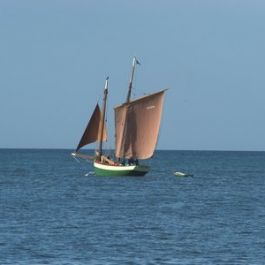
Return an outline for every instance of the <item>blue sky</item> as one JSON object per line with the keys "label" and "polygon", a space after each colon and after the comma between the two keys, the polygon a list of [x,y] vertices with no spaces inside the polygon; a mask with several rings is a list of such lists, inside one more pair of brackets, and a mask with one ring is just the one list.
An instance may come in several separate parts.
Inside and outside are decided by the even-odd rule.
{"label": "blue sky", "polygon": [[[265,1],[225,0],[221,1],[163,0],[112,0],[78,1],[60,0],[47,1],[23,0],[0,0],[0,124],[0,148],[75,148],[78,142],[89,117],[102,94],[106,75],[110,75],[109,86],[108,118],[111,133],[113,129],[113,105],[121,103],[126,96],[132,57],[136,55],[141,63],[137,69],[133,95],[137,96],[164,88],[170,88],[166,94],[162,125],[160,133],[158,148],[162,149],[215,150],[265,150],[265,102]],[[108,145],[113,148],[113,139]]]}

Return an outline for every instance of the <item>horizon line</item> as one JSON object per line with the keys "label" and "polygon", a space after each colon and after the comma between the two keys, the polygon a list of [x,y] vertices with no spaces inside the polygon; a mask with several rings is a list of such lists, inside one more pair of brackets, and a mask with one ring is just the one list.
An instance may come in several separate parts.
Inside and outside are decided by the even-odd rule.
{"label": "horizon line", "polygon": [[[222,149],[156,149],[156,151],[184,151],[197,152],[195,151],[204,152],[265,152],[265,150],[240,150]],[[17,147],[19,148],[13,147],[0,147],[0,150],[64,150],[75,151],[75,149],[69,148],[51,148],[47,147],[43,148],[39,147]],[[82,149],[85,151],[95,151],[95,149]],[[115,150],[113,149],[105,149],[108,150]]]}

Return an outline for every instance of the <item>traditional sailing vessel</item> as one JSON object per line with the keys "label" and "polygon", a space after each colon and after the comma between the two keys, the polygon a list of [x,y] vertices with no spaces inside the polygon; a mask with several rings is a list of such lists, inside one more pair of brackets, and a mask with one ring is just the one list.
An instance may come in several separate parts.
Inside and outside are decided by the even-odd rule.
{"label": "traditional sailing vessel", "polygon": [[[128,92],[126,102],[114,108],[115,116],[115,157],[112,158],[103,154],[103,141],[107,141],[107,134],[105,116],[108,91],[108,77],[105,82],[102,112],[97,104],[80,141],[75,151],[71,156],[92,160],[96,176],[139,176],[144,175],[150,170],[149,166],[143,165],[138,160],[144,160],[153,156],[157,142],[159,131],[163,105],[164,94],[165,89],[137,99],[131,100],[132,87],[136,65],[140,63],[134,56],[133,60]],[[80,148],[94,142],[98,142],[98,146],[94,157],[79,153]]]}

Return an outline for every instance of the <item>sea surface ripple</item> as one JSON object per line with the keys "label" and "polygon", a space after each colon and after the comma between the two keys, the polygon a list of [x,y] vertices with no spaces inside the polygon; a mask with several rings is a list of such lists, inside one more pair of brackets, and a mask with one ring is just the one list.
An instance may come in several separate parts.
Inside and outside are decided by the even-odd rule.
{"label": "sea surface ripple", "polygon": [[[203,151],[158,151],[148,164],[153,168],[145,177],[97,177],[90,173],[94,170],[88,162],[77,163],[70,156],[70,150],[48,150],[0,149],[0,265],[40,265],[47,264],[56,265],[147,264],[234,264],[263,265],[265,260],[265,152],[225,152]],[[194,177],[177,177],[172,174],[177,170],[192,173]]]}

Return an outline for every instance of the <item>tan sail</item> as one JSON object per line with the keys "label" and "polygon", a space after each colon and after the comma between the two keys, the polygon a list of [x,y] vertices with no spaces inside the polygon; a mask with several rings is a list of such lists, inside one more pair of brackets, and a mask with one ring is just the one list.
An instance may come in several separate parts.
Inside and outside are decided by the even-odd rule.
{"label": "tan sail", "polygon": [[[100,134],[102,126],[101,121],[101,115],[102,115],[99,107],[98,104],[97,104],[93,113],[90,119],[82,137],[80,141],[76,150],[76,152],[82,147],[88,144],[99,141],[100,139]],[[103,141],[106,141],[107,139],[106,124],[104,123]]]}
{"label": "tan sail", "polygon": [[116,141],[116,146],[115,155],[119,158],[130,158],[145,159],[149,158],[153,155],[156,145],[158,137],[161,117],[163,104],[164,92],[165,90],[152,94],[121,105],[115,108],[115,119]]}

